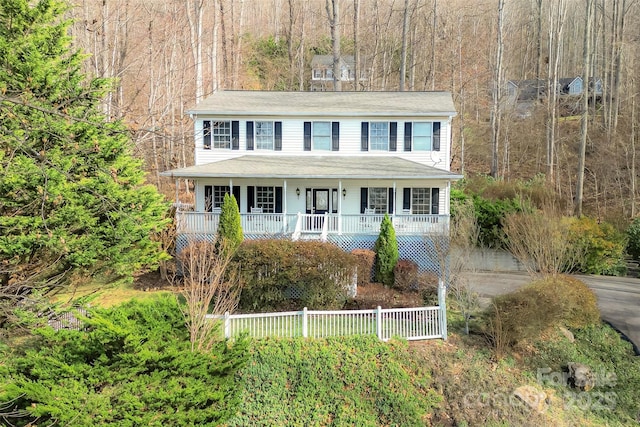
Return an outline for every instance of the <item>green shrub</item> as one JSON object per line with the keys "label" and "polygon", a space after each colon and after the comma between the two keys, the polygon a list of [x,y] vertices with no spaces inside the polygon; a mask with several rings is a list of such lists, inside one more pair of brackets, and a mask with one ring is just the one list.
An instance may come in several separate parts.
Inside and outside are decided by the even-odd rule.
{"label": "green shrub", "polygon": [[575,328],[581,328],[600,322],[600,316],[595,295],[582,281],[566,276],[557,276],[547,278],[524,287],[512,293],[500,296],[494,299],[493,304],[484,314],[485,332],[492,343],[499,350],[515,345],[522,340],[538,338],[548,328],[553,325],[560,324]]}
{"label": "green shrub", "polygon": [[616,230],[611,224],[605,223],[599,223],[594,219],[586,217],[579,218],[571,218],[569,227],[571,240],[584,254],[583,260],[579,261],[577,268],[580,272],[588,274],[596,274],[620,276],[626,274],[626,267],[624,258],[626,243],[624,235]]}
{"label": "green shrub", "polygon": [[243,387],[242,406],[237,416],[229,421],[228,426],[424,426],[428,416],[441,398],[430,388],[429,366],[412,354],[406,341],[381,342],[374,336],[356,337],[337,337],[324,340],[288,339],[269,339],[254,341],[249,362],[239,374]]}
{"label": "green shrub", "polygon": [[243,242],[243,232],[241,224],[241,219],[237,202],[234,196],[227,193],[225,194],[221,209],[217,234],[216,242],[226,241],[225,249],[233,251]]}
{"label": "green shrub", "polygon": [[394,269],[394,288],[403,291],[414,290],[418,289],[419,272],[418,266],[414,261],[405,259],[400,259],[397,263]]}
{"label": "green shrub", "polygon": [[626,231],[627,241],[627,247],[626,249],[628,254],[631,255],[634,260],[640,260],[640,217],[635,217],[632,221]]}
{"label": "green shrub", "polygon": [[4,357],[4,383],[0,390],[0,402],[12,402],[15,425],[115,426],[130,425],[150,425],[154,426],[177,425],[219,425],[235,413],[239,404],[240,390],[233,378],[246,360],[246,341],[241,339],[231,346],[220,340],[209,353],[191,351],[189,337],[182,312],[174,297],[166,296],[152,301],[140,302],[134,301],[112,309],[91,309],[85,323],[87,331],[55,330],[47,327],[35,331],[33,338],[18,349],[14,349],[10,357]]}
{"label": "green shrub", "polygon": [[376,253],[375,276],[376,281],[390,287],[394,285],[394,269],[399,257],[399,253],[398,244],[393,226],[388,214],[385,215],[381,223],[379,236],[375,243],[374,249]]}
{"label": "green shrub", "polygon": [[354,249],[351,253],[356,260],[358,271],[358,286],[364,286],[373,281],[374,275],[374,271],[375,259],[376,255],[374,251],[367,249]]}
{"label": "green shrub", "polygon": [[240,296],[239,307],[242,311],[261,312],[308,308],[313,309],[337,309],[342,307],[346,299],[346,290],[345,285],[350,279],[356,263],[354,257],[332,244],[309,241],[274,240],[245,241],[241,244],[234,256],[232,270],[239,270],[242,289]]}

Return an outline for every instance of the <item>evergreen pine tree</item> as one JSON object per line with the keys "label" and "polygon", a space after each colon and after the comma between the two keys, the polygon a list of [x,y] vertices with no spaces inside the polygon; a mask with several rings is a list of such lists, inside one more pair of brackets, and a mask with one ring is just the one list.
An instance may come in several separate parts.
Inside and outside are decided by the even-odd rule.
{"label": "evergreen pine tree", "polygon": [[394,282],[394,269],[399,257],[399,250],[394,228],[389,216],[386,213],[381,223],[379,236],[375,243],[374,250],[376,253],[375,276],[375,281],[382,283],[386,286],[393,286]]}
{"label": "evergreen pine tree", "polygon": [[166,224],[162,218],[167,206],[154,187],[146,185],[141,161],[134,158],[128,131],[122,122],[110,120],[103,112],[102,102],[109,89],[109,80],[90,78],[81,72],[83,55],[70,49],[69,21],[63,18],[68,6],[59,0],[0,0],[0,171],[0,303],[21,298],[35,288],[47,291],[77,278],[100,274],[129,279],[142,267],[155,265],[163,256],[158,244],[149,236]]}

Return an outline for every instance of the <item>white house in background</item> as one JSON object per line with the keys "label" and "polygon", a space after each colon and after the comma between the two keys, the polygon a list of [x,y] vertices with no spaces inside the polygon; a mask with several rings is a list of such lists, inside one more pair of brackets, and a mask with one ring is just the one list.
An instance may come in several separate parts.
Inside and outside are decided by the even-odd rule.
{"label": "white house in background", "polygon": [[[333,55],[314,55],[311,62],[311,72],[310,91],[334,91],[333,59]],[[340,56],[339,63],[340,74],[337,79],[344,83],[343,88],[349,90],[358,89],[354,87],[355,77],[355,58],[351,55]],[[359,72],[360,76],[359,81],[362,85],[366,82],[365,71],[361,68]]]}
{"label": "white house in background", "polygon": [[213,237],[216,233],[220,207],[226,193],[233,193],[239,205],[245,238],[252,239],[269,237],[331,241],[346,250],[372,247],[379,233],[380,223],[386,213],[393,219],[402,257],[415,260],[424,268],[434,267],[434,254],[427,250],[429,238],[448,232],[450,183],[463,177],[450,171],[451,149],[451,120],[456,114],[450,92],[304,92],[218,91],[189,111],[195,126],[195,165],[161,173],[176,179],[188,179],[194,181],[195,203],[192,211],[178,211],[179,233],[183,236]]}

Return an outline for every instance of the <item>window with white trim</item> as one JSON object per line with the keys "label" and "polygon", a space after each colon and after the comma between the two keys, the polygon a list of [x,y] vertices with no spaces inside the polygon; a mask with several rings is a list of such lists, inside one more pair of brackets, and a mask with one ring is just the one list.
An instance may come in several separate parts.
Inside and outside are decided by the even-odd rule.
{"label": "window with white trim", "polygon": [[256,195],[256,199],[255,201],[256,207],[261,208],[263,213],[275,213],[275,191],[274,187],[270,186],[255,186]]}
{"label": "window with white trim", "polygon": [[203,120],[203,149],[231,149],[231,121],[219,121]]}
{"label": "window with white trim", "polygon": [[212,212],[214,208],[221,208],[224,201],[225,194],[230,194],[230,186],[218,186],[204,185],[205,199],[205,212]]}
{"label": "window with white trim", "polygon": [[323,76],[322,69],[314,69],[313,72],[313,78],[316,79],[322,79],[322,74]]}
{"label": "window with white trim", "polygon": [[370,122],[369,127],[369,150],[376,150],[389,151],[389,122]]}
{"label": "window with white trim", "polygon": [[413,122],[413,135],[412,133],[413,140],[413,150],[418,151],[431,151],[432,147],[433,122]]}
{"label": "window with white trim", "polygon": [[431,214],[431,188],[411,188],[411,212],[414,214]]}
{"label": "window with white trim", "polygon": [[331,126],[331,122],[312,122],[312,136],[313,150],[331,150],[332,138]]}
{"label": "window with white trim", "polygon": [[375,209],[375,214],[382,214],[387,213],[388,209],[388,189],[379,187],[372,187],[368,189],[368,205],[369,209]]}
{"label": "window with white trim", "polygon": [[257,150],[274,150],[274,122],[270,121],[255,121],[255,142]]}

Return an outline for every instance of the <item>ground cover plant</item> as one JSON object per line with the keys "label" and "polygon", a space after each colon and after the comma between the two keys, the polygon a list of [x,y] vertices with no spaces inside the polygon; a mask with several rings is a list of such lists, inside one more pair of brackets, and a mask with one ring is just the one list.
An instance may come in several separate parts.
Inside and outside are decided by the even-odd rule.
{"label": "ground cover plant", "polygon": [[23,337],[19,345],[0,347],[0,353],[4,362],[0,363],[0,424],[20,426],[43,425],[88,426],[92,425],[115,426],[218,425],[236,412],[240,391],[233,377],[245,361],[245,340],[238,340],[232,346],[222,340],[205,352],[192,351],[182,309],[173,296],[166,295],[147,302],[133,301],[111,309],[89,309],[89,316],[85,320],[86,330],[67,330],[55,331],[49,327],[37,329],[29,337]]}
{"label": "ground cover plant", "polygon": [[228,426],[271,426],[276,425],[299,426],[342,426],[346,425],[369,426],[423,426],[427,423],[429,415],[440,400],[436,392],[430,388],[429,365],[418,361],[409,350],[407,342],[400,341],[382,342],[373,336],[335,338],[320,340],[294,339],[269,339],[252,342],[249,363],[239,372],[239,378],[243,385],[242,403],[239,414],[229,422]]}

